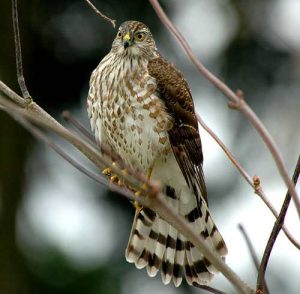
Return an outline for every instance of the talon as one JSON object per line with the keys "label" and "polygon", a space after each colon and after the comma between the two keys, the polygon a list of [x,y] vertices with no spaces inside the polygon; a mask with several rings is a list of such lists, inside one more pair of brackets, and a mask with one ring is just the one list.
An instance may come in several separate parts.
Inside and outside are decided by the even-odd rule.
{"label": "talon", "polygon": [[117,183],[119,187],[125,186],[124,185],[123,181],[119,179]]}
{"label": "talon", "polygon": [[111,172],[111,168],[106,168],[102,171],[102,175],[103,174],[107,176],[111,176],[112,170]]}
{"label": "talon", "polygon": [[136,201],[134,202],[134,206],[138,213],[142,210],[142,206]]}
{"label": "talon", "polygon": [[110,177],[110,180],[111,182],[115,182],[119,181],[118,176],[115,174],[114,174]]}
{"label": "talon", "polygon": [[[134,206],[138,212],[142,209],[142,208],[138,201],[136,199],[134,202]],[[136,198],[140,197],[142,191],[140,190],[139,190],[134,193]]]}

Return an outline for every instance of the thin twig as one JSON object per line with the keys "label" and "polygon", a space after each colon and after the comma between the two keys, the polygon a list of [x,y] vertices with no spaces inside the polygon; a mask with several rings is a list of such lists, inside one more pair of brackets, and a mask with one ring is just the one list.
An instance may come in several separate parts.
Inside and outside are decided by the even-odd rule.
{"label": "thin twig", "polygon": [[[291,198],[291,195],[289,191],[287,193],[284,201],[279,215],[274,225],[268,241],[266,246],[260,266],[258,274],[257,283],[257,289],[262,291],[264,293],[263,281],[264,279],[267,266],[272,250],[278,235],[283,225],[286,213],[288,209]],[[295,185],[296,185],[297,182],[299,177],[300,169],[300,156],[299,156],[292,179]]]}
{"label": "thin twig", "polygon": [[14,33],[15,51],[16,61],[17,77],[20,89],[21,89],[22,95],[26,102],[30,102],[31,101],[31,97],[28,91],[25,81],[23,73],[22,59],[21,46],[19,29],[18,20],[18,15],[17,0],[12,0],[12,11],[13,27]]}
{"label": "thin twig", "polygon": [[66,110],[62,112],[62,115],[65,121],[73,125],[79,132],[80,133],[92,143],[96,145],[97,144],[94,136],[82,125],[79,121],[75,119],[69,111]]}
{"label": "thin twig", "polygon": [[186,40],[170,20],[165,13],[157,0],[149,0],[161,21],[176,37],[180,45],[181,45],[192,62],[196,67],[198,71],[216,87],[229,99],[229,106],[240,111],[251,123],[260,135],[267,146],[273,157],[279,171],[279,172],[291,194],[297,210],[298,215],[300,218],[300,199],[293,183],[290,179],[282,156],[278,148],[273,139],[265,127],[253,111],[246,102],[241,91],[236,93],[232,90],[224,83],[209,71],[199,60],[194,54]]}
{"label": "thin twig", "polygon": [[227,156],[233,164],[238,170],[244,178],[253,188],[254,189],[252,178],[249,175],[241,165],[235,158],[233,154],[232,154],[221,140],[206,124],[198,113],[196,115],[198,121],[203,128],[217,143],[222,149]]}
{"label": "thin twig", "polygon": [[[254,183],[254,181],[234,156],[229,150],[218,136],[208,127],[199,114],[196,114],[199,123],[203,128],[217,143],[222,149],[229,159],[238,170],[244,178],[254,190],[256,194],[260,197],[265,204],[270,210],[276,219],[278,218],[278,213],[265,194],[260,184],[257,187]],[[286,227],[284,224],[282,228],[286,236],[295,247],[299,250],[300,250],[300,243],[296,240],[295,239]]]}
{"label": "thin twig", "polygon": [[85,0],[88,4],[94,11],[97,14],[102,18],[111,23],[113,27],[114,29],[116,25],[116,20],[114,20],[104,14],[97,9],[91,2],[92,1],[86,0]]}
{"label": "thin twig", "polygon": [[244,238],[250,253],[252,259],[255,266],[258,272],[259,268],[259,261],[255,251],[252,243],[243,225],[242,224],[238,224],[238,227],[240,231]]}
{"label": "thin twig", "polygon": [[[238,224],[238,227],[244,238],[250,253],[252,259],[255,266],[257,270],[258,273],[259,269],[259,261],[253,245],[243,225],[242,224]],[[265,294],[269,293],[268,288],[266,284],[266,282],[265,280],[263,281],[264,285],[264,289],[267,290],[263,293]]]}

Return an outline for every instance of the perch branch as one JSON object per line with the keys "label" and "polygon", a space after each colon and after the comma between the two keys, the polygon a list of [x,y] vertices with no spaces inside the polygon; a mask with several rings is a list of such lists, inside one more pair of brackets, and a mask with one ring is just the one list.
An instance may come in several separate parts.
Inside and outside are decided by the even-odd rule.
{"label": "perch branch", "polygon": [[228,98],[230,107],[239,110],[251,123],[260,135],[271,153],[274,159],[281,176],[283,179],[293,198],[297,211],[299,218],[300,216],[300,201],[295,187],[289,177],[288,172],[281,154],[273,139],[265,127],[253,111],[246,102],[241,91],[236,93],[232,90],[224,83],[209,71],[199,60],[194,54],[186,40],[170,20],[165,13],[157,0],[149,0],[161,21],[175,36],[180,45],[182,46],[188,56],[199,72],[217,88]]}
{"label": "perch branch", "polygon": [[[257,283],[257,289],[262,291],[264,294],[264,283],[263,283],[267,266],[269,258],[278,235],[283,225],[286,213],[288,209],[291,198],[291,195],[289,190],[287,193],[284,201],[279,215],[274,225],[268,241],[266,246],[260,266],[258,274]],[[299,155],[298,159],[292,180],[296,186],[296,184],[298,180],[300,171],[300,157]]]}

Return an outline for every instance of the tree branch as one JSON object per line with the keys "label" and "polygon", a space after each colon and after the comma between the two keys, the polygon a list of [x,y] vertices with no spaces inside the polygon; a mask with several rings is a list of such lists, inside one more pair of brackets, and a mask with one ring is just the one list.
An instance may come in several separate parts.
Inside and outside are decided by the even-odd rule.
{"label": "tree branch", "polygon": [[95,138],[80,122],[75,119],[69,111],[65,110],[66,111],[63,111],[62,115],[65,121],[69,123],[75,127],[79,132],[81,134],[86,138],[92,143],[95,145],[97,144]]}
{"label": "tree branch", "polygon": [[[257,270],[258,272],[259,270],[259,261],[252,243],[243,225],[241,224],[239,224],[238,227],[244,238],[250,253],[252,259]],[[264,289],[267,291],[263,293],[265,294],[269,293],[268,288],[266,284],[265,280],[263,280],[264,285]]]}
{"label": "tree branch", "polygon": [[[257,289],[262,291],[264,293],[265,290],[263,281],[264,281],[265,274],[268,262],[274,245],[278,235],[283,225],[285,216],[291,199],[291,195],[289,190],[287,193],[284,201],[279,215],[275,223],[273,228],[266,246],[262,260],[260,266],[257,281]],[[296,186],[299,177],[300,169],[300,156],[299,156],[293,176],[292,180]]]}
{"label": "tree branch", "polygon": [[[249,184],[254,190],[257,195],[262,199],[265,204],[270,210],[276,219],[278,218],[278,214],[276,210],[270,202],[264,192],[260,184],[260,179],[256,176],[252,179],[250,176],[237,160],[234,156],[225,145],[222,141],[205,123],[199,114],[196,113],[197,118],[199,123],[203,128],[217,143],[222,149],[229,159],[238,170],[243,177]],[[300,243],[296,240],[295,239],[286,227],[284,224],[282,228],[286,236],[295,247],[299,250],[300,250]],[[255,182],[256,179],[256,184]]]}
{"label": "tree branch", "polygon": [[288,172],[281,154],[273,139],[265,127],[244,99],[243,94],[240,90],[236,93],[209,71],[199,60],[192,51],[188,43],[167,16],[157,0],[149,0],[161,21],[175,36],[177,40],[199,72],[217,88],[228,98],[230,107],[239,110],[251,123],[260,135],[267,146],[273,157],[281,176],[283,179],[287,187],[291,192],[299,217],[300,217],[300,199],[293,183],[288,176]]}
{"label": "tree branch", "polygon": [[116,24],[116,20],[114,20],[104,14],[97,9],[91,2],[92,1],[86,0],[85,0],[89,6],[93,9],[95,13],[99,15],[100,17],[109,22],[112,24],[113,28],[115,28]]}

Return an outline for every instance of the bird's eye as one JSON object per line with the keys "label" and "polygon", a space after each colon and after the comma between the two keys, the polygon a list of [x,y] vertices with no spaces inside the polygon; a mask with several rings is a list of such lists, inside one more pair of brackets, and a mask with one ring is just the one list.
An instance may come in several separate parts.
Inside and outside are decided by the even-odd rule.
{"label": "bird's eye", "polygon": [[135,36],[135,39],[139,41],[140,41],[144,40],[145,36],[145,33],[139,32],[141,33],[137,33]]}
{"label": "bird's eye", "polygon": [[119,31],[117,35],[117,36],[119,39],[122,35],[123,34]]}

